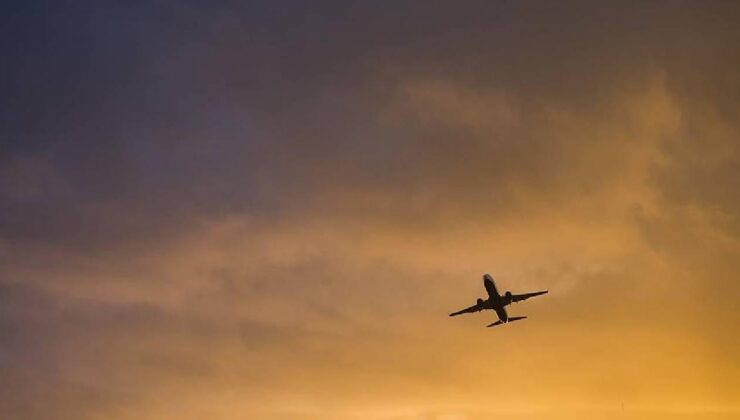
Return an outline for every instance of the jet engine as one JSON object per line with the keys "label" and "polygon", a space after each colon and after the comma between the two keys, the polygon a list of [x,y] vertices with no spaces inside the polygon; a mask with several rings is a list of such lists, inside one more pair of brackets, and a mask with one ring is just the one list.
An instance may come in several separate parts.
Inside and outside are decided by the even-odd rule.
{"label": "jet engine", "polygon": [[477,304],[478,306],[482,306],[484,302],[483,299],[479,298],[477,300]]}

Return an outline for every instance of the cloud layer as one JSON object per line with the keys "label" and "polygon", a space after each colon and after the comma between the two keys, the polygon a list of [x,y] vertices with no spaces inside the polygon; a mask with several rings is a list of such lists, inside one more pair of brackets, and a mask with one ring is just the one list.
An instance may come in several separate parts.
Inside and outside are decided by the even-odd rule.
{"label": "cloud layer", "polygon": [[[635,5],[506,3],[295,4],[219,2],[209,5],[162,1],[152,5],[12,3],[4,6],[2,90],[0,174],[0,414],[13,419],[304,418],[410,419],[545,418],[731,418],[738,415],[738,312],[740,262],[740,123],[740,51],[737,6],[724,2]],[[531,319],[512,328],[485,330],[491,314],[451,320],[445,315],[484,294],[479,276],[490,271],[504,290],[550,289],[549,296],[510,309]]]}

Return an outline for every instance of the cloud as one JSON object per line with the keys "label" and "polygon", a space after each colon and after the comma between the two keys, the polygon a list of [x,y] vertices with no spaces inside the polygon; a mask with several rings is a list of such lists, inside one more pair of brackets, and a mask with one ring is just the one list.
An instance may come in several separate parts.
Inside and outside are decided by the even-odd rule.
{"label": "cloud", "polygon": [[[734,414],[737,342],[728,332],[736,323],[738,231],[737,112],[736,7],[724,4],[640,7],[580,5],[571,9],[498,3],[464,7],[430,4],[422,10],[407,2],[390,8],[362,5],[304,6],[163,4],[98,6],[88,10],[13,6],[10,31],[25,47],[0,44],[12,59],[4,91],[16,106],[3,113],[5,146],[0,155],[0,282],[2,388],[0,412],[14,418],[282,418],[485,418],[502,413],[515,418],[570,418],[615,415],[623,402],[638,419],[678,413],[695,417]],[[481,295],[480,275],[491,270],[504,290],[551,289],[546,298],[510,309],[532,318],[516,328],[485,330],[487,314],[451,321],[445,315]]]}

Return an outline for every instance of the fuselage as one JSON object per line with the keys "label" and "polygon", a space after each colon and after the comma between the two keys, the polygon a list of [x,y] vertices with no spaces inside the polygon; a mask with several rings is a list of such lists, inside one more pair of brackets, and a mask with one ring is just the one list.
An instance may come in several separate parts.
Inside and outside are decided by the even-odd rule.
{"label": "fuselage", "polygon": [[512,296],[509,294],[501,296],[495,296],[483,301],[483,309],[490,309],[495,310],[498,308],[502,308],[511,304],[512,302]]}
{"label": "fuselage", "polygon": [[512,303],[512,295],[508,293],[503,296],[495,295],[484,301],[481,305],[483,309],[490,309],[495,311],[500,321],[504,323],[508,322],[508,314],[504,307]]}

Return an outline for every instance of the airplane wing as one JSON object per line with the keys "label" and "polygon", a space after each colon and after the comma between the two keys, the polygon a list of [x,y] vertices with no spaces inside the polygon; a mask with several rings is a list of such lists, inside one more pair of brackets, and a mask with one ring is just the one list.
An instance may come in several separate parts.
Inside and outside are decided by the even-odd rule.
{"label": "airplane wing", "polygon": [[472,313],[481,311],[483,309],[477,304],[474,305],[456,312],[450,314],[449,316],[454,316],[467,313]]}
{"label": "airplane wing", "polygon": [[529,293],[522,294],[512,295],[512,302],[517,302],[525,300],[529,298],[537,296],[548,293],[547,289],[546,291],[541,291]]}
{"label": "airplane wing", "polygon": [[486,290],[490,297],[498,297],[500,296],[498,292],[497,291],[495,284],[492,277],[488,273],[483,276],[484,280],[484,285]]}

